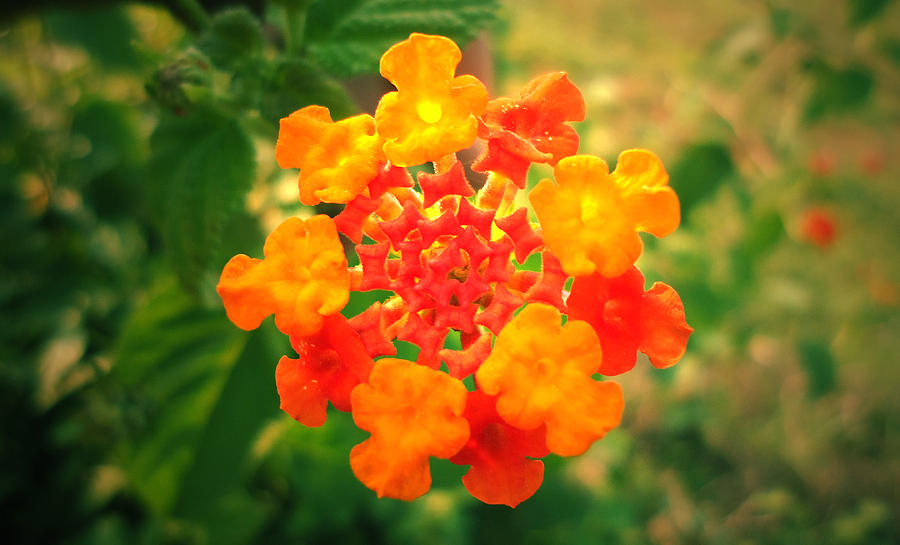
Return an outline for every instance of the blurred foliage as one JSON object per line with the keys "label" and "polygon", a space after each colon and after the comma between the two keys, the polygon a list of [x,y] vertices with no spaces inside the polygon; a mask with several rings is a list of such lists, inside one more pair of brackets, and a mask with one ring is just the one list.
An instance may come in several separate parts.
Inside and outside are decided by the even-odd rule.
{"label": "blurred foliage", "polygon": [[373,73],[381,56],[390,46],[407,38],[411,30],[431,34],[448,36],[458,43],[466,43],[472,40],[491,18],[496,8],[495,2],[486,2],[482,0],[435,0],[427,2],[418,2],[407,0],[336,0],[328,2],[316,2],[311,5],[307,15],[304,37],[307,41],[311,57],[332,74],[346,76]]}
{"label": "blurred foliage", "polygon": [[[0,344],[0,533],[8,543],[598,543],[895,543],[900,541],[900,400],[895,393],[900,265],[897,253],[900,162],[893,151],[900,142],[900,3],[883,0],[846,0],[829,9],[797,1],[667,3],[522,0],[502,6],[482,1],[340,0],[276,0],[220,7],[218,2],[94,3],[78,10],[65,5],[3,17],[0,38]],[[337,119],[360,110],[354,100],[385,48],[413,31],[444,33],[463,43],[491,28],[497,95],[516,95],[522,84],[541,71],[566,69],[585,94],[589,121],[581,124],[582,150],[612,159],[627,147],[648,147],[662,156],[682,203],[683,226],[666,240],[648,239],[640,265],[651,282],[662,277],[680,292],[695,333],[685,359],[671,370],[651,371],[645,361],[621,380],[629,401],[622,426],[580,459],[548,459],[544,486],[516,510],[482,505],[458,483],[465,469],[435,461],[433,492],[413,503],[379,500],[351,475],[347,454],[364,436],[345,415],[335,414],[322,429],[306,429],[279,412],[272,371],[279,357],[291,350],[268,322],[256,332],[242,333],[228,322],[212,288],[225,261],[237,251],[259,256],[265,233],[285,215],[314,213],[296,203],[296,178],[273,164],[278,119],[307,104],[324,104]],[[355,295],[346,312],[353,315],[379,294]],[[811,209],[825,215],[826,227],[809,219]]]}

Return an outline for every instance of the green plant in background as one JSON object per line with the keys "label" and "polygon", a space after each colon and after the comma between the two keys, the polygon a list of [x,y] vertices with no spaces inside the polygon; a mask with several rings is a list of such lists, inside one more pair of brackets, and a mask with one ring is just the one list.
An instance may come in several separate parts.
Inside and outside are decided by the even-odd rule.
{"label": "green plant in background", "polygon": [[[706,2],[688,7],[652,0],[629,4],[583,1],[509,3],[495,25],[495,3],[376,1],[253,4],[250,8],[206,8],[193,2],[165,2],[179,9],[118,4],[91,11],[63,9],[5,15],[0,34],[0,213],[2,318],[0,527],[7,542],[158,542],[531,543],[889,543],[898,541],[898,402],[894,390],[898,292],[897,160],[898,3],[888,1],[848,0],[828,9],[799,1]],[[650,246],[639,264],[650,281],[662,278],[678,287],[696,334],[684,362],[652,377],[639,366],[621,382],[630,395],[621,428],[575,462],[547,458],[544,487],[514,511],[478,504],[459,492],[460,470],[435,467],[433,491],[415,504],[373,500],[346,465],[346,453],[365,436],[342,418],[310,431],[279,417],[270,373],[288,346],[264,333],[244,334],[229,326],[212,290],[222,264],[238,250],[258,256],[263,233],[297,210],[295,179],[284,181],[270,153],[279,118],[306,104],[325,104],[337,118],[357,113],[355,101],[385,48],[415,31],[448,35],[461,44],[492,24],[498,95],[510,95],[534,74],[563,65],[583,90],[592,121],[579,127],[584,147],[612,160],[620,148],[640,144],[660,153],[683,204],[684,220],[678,232]],[[354,314],[374,302],[351,300]]]}
{"label": "green plant in background", "polygon": [[[685,9],[648,1],[635,10],[582,1],[569,6],[587,20],[617,21],[602,32],[552,16],[540,17],[541,45],[527,41],[537,21],[537,5],[527,2],[512,20],[503,57],[524,63],[575,62],[574,48],[617,52],[570,70],[574,80],[585,81],[587,107],[605,112],[604,123],[585,128],[584,141],[611,155],[621,142],[640,141],[654,148],[666,161],[684,209],[684,226],[640,263],[650,278],[659,273],[678,287],[696,330],[715,329],[715,334],[696,334],[686,359],[663,383],[641,377],[647,398],[634,400],[622,425],[644,427],[621,470],[631,474],[648,465],[661,477],[653,488],[665,501],[645,530],[658,541],[888,543],[898,530],[890,515],[897,495],[881,477],[896,479],[897,466],[883,461],[897,451],[898,402],[890,391],[898,376],[891,362],[896,324],[898,261],[893,241],[900,228],[884,204],[897,201],[897,163],[887,157],[898,141],[897,61],[891,53],[899,6],[889,2],[848,2],[827,13],[792,1],[702,6],[703,17],[691,17]],[[620,489],[598,484],[599,493],[612,497]]]}
{"label": "green plant in background", "polygon": [[[465,43],[492,21],[496,6],[490,2],[411,3],[410,2],[274,2],[257,14],[241,6],[209,13],[190,1],[174,12],[185,26],[157,8],[112,5],[99,10],[58,9],[5,22],[2,101],[3,235],[12,252],[3,254],[4,332],[2,382],[6,407],[4,421],[3,478],[4,534],[13,541],[98,540],[193,540],[205,535],[217,542],[241,542],[264,530],[279,502],[256,503],[247,487],[262,460],[252,454],[253,441],[277,411],[270,379],[255,380],[286,348],[264,334],[249,337],[229,327],[220,306],[209,298],[224,257],[261,241],[258,216],[245,211],[246,194],[255,186],[267,209],[275,181],[258,165],[254,139],[272,140],[277,131],[277,120],[301,104],[322,103],[346,115],[358,109],[337,78],[377,72],[377,60],[386,46],[416,30],[443,32]],[[47,525],[45,510],[63,513]]]}

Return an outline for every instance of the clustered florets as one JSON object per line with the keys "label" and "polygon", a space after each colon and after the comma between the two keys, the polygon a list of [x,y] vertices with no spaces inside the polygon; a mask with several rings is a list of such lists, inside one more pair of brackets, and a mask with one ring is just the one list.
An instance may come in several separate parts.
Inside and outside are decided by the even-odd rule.
{"label": "clustered florets", "polygon": [[[282,409],[306,426],[324,425],[328,401],[339,410],[352,412],[355,423],[372,436],[350,451],[350,465],[359,479],[380,496],[411,500],[429,491],[431,456],[471,466],[462,483],[481,501],[515,506],[535,493],[543,478],[543,455],[579,456],[619,423],[625,402],[619,384],[594,375],[616,375],[633,368],[639,350],[658,368],[674,365],[683,355],[690,333],[677,292],[661,282],[644,291],[644,277],[633,264],[643,250],[638,231],[665,237],[679,224],[679,205],[659,158],[644,149],[623,151],[613,172],[597,156],[577,155],[578,135],[568,122],[584,120],[584,98],[563,72],[547,74],[528,83],[518,99],[489,99],[484,85],[472,75],[454,75],[462,53],[445,37],[414,34],[383,54],[380,73],[398,88],[383,97],[374,114],[333,121],[326,107],[308,106],[282,119],[275,155],[282,168],[300,168],[299,195],[302,204],[335,203],[346,205],[336,217],[289,218],[267,237],[262,260],[238,254],[226,264],[217,287],[229,317],[240,328],[253,329],[273,313],[277,329],[288,335],[299,358],[282,357],[275,371]],[[527,209],[513,204],[533,162],[553,165],[555,180],[543,179],[528,195],[539,224],[530,221]],[[388,290],[395,294],[349,319],[341,314],[351,291]],[[484,140],[484,151],[471,168],[488,176],[485,185],[476,192],[455,153]],[[396,358],[396,338],[419,346],[416,362]],[[361,265],[349,268],[338,233],[352,240]],[[517,269],[533,253],[540,253],[540,272]],[[405,168],[433,162],[433,173],[419,172],[415,182]],[[450,331],[458,332],[462,349],[444,347]],[[474,375],[474,387],[469,391],[462,380]]]}

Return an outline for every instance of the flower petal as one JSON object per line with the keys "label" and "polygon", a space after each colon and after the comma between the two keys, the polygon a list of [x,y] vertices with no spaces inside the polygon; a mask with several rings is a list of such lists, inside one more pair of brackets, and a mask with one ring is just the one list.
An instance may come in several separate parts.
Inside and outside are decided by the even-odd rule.
{"label": "flower petal", "polygon": [[626,273],[618,277],[608,278],[598,274],[575,278],[568,301],[569,319],[584,320],[591,324],[599,337],[604,356],[599,372],[607,376],[620,374],[634,368],[638,349],[647,354],[655,367],[661,368],[674,365],[684,354],[689,336],[693,330],[686,322],[683,305],[676,291],[664,283],[655,283],[650,290],[644,291],[644,275],[635,267],[631,267]]}
{"label": "flower petal", "polygon": [[381,58],[381,73],[397,87],[398,91],[384,95],[376,108],[375,121],[378,134],[385,138],[384,151],[391,163],[400,166],[409,166],[437,160],[447,155],[471,146],[477,136],[479,116],[484,112],[488,98],[484,85],[472,75],[453,76],[461,57],[460,49],[446,37],[412,33],[408,39],[391,47]]}
{"label": "flower petal", "polygon": [[512,180],[521,188],[525,187],[527,173],[531,163],[540,162],[554,165],[561,159],[577,152],[579,141],[578,133],[565,123],[569,121],[583,121],[585,114],[584,99],[576,86],[569,81],[566,72],[547,73],[534,79],[524,87],[518,100],[499,98],[489,102],[478,134],[489,142],[486,150],[473,165],[475,171],[490,171],[504,175]]}
{"label": "flower petal", "polygon": [[603,360],[599,372],[608,376],[620,374],[633,368],[636,362],[638,346],[642,336],[642,330],[640,318],[644,283],[644,277],[636,267],[631,267],[626,273],[618,277],[608,278],[598,274],[578,277],[574,280],[567,303],[570,319],[584,320],[591,324],[598,335],[603,352]]}
{"label": "flower petal", "polygon": [[632,149],[621,152],[618,158],[616,168],[611,176],[623,190],[630,215],[636,219],[636,230],[648,232],[658,237],[666,236],[675,230],[680,222],[680,206],[676,195],[668,185],[669,177],[660,159],[650,151],[641,149]]}
{"label": "flower petal", "polygon": [[450,459],[452,463],[472,466],[462,479],[464,485],[471,494],[485,503],[494,504],[503,504],[513,507],[532,496],[541,485],[544,471],[543,463],[531,458],[540,458],[549,453],[545,440],[545,430],[543,426],[533,430],[521,430],[508,425],[496,412],[496,398],[487,395],[480,391],[473,391],[468,394],[465,416],[469,422],[471,432],[469,440],[461,451]]}
{"label": "flower petal", "polygon": [[254,329],[268,315],[275,314],[276,327],[283,333],[300,337],[312,335],[321,329],[324,316],[337,313],[345,306],[349,298],[350,276],[341,243],[333,220],[323,214],[304,221],[298,218],[288,218],[267,237],[264,249],[265,259],[260,260],[241,255],[236,256],[226,264],[217,287],[229,317],[239,328]]}
{"label": "flower petal", "polygon": [[572,276],[582,276],[598,272],[610,278],[623,274],[639,257],[643,246],[637,231],[649,231],[660,236],[670,233],[678,224],[678,201],[671,189],[665,186],[668,178],[656,156],[641,150],[629,150],[620,156],[620,169],[610,175],[606,162],[599,158],[585,155],[566,157],[559,162],[554,171],[557,183],[544,179],[529,196],[543,231],[546,246],[559,258],[565,271]]}
{"label": "flower petal", "polygon": [[543,424],[547,425],[547,446],[553,452],[565,457],[580,454],[619,422],[624,404],[620,388],[613,383],[595,381],[592,377],[601,364],[601,349],[596,333],[588,323],[573,319],[560,327],[560,313],[552,307],[542,304],[533,304],[525,307],[503,330],[496,340],[493,351],[476,373],[477,384],[487,395],[498,395],[497,410],[501,417],[512,426],[525,430],[533,429]]}
{"label": "flower petal", "polygon": [[276,159],[282,168],[297,168],[301,170],[299,180],[300,201],[308,205],[315,205],[322,201],[336,203],[348,203],[356,197],[366,188],[367,184],[378,176],[380,164],[384,162],[381,139],[375,132],[374,118],[366,113],[335,122],[331,120],[328,109],[320,106],[308,106],[281,120],[278,141],[276,145]]}
{"label": "flower petal", "polygon": [[694,330],[686,323],[684,309],[681,299],[673,288],[661,282],[656,282],[646,293],[644,299],[644,307],[641,314],[641,322],[643,333],[639,348],[643,352],[648,355],[652,364],[658,368],[665,368],[673,365],[678,362],[685,353],[689,337]]}
{"label": "flower petal", "polygon": [[466,401],[466,390],[462,382],[446,374],[405,360],[384,357],[376,363],[368,382],[358,386],[351,395],[354,421],[362,429],[372,433],[370,438],[353,448],[350,457],[351,467],[361,482],[381,496],[411,500],[427,492],[431,481],[428,461],[429,455],[447,459],[458,452],[469,439],[469,425],[462,416]]}

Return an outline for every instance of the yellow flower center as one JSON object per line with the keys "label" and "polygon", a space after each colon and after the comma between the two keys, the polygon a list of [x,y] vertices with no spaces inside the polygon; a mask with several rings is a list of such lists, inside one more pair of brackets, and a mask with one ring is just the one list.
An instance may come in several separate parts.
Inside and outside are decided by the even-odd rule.
{"label": "yellow flower center", "polygon": [[417,103],[417,112],[420,118],[426,123],[432,124],[438,122],[442,116],[442,109],[440,104],[424,100]]}
{"label": "yellow flower center", "polygon": [[601,203],[594,199],[587,197],[581,203],[580,218],[583,222],[587,222],[599,216],[600,214]]}

